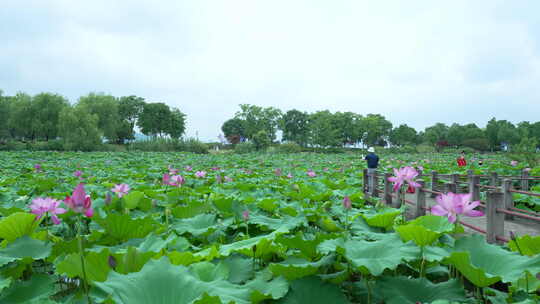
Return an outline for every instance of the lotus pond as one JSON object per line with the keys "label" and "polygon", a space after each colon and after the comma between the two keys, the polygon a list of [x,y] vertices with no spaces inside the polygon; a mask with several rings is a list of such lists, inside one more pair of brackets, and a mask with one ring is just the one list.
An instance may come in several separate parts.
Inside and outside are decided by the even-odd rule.
{"label": "lotus pond", "polygon": [[[231,154],[201,155],[174,153],[66,153],[19,152],[0,154],[0,303],[298,303],[537,303],[540,284],[540,237],[520,236],[504,247],[488,244],[481,235],[466,235],[445,217],[428,215],[408,222],[403,216],[405,209],[393,209],[376,202],[365,202],[362,192],[362,170],[366,164],[355,154],[235,155]],[[453,156],[427,155],[390,155],[383,158],[382,170],[411,165],[445,173],[464,173],[465,169],[457,169]],[[507,175],[519,175],[524,166],[513,164],[503,156],[485,156],[484,167],[473,167],[479,174],[494,171]],[[524,208],[536,208],[537,201],[523,201]],[[531,175],[540,175],[540,168],[531,168]]]}

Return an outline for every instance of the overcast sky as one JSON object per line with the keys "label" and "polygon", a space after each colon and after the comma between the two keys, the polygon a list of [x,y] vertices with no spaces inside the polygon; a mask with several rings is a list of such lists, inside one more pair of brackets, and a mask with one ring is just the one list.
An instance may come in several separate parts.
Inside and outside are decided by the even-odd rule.
{"label": "overcast sky", "polygon": [[514,121],[540,121],[540,1],[477,1],[408,1],[246,0],[208,1],[198,0],[122,1],[100,0],[85,1],[61,0],[0,0],[0,87],[8,96],[20,91],[34,94],[45,91],[59,93],[75,103],[79,96],[92,92],[103,92],[117,96],[138,95],[150,102],[165,102],[187,114],[187,136],[194,136],[197,130],[201,139],[216,140],[223,122],[234,115],[240,103],[277,107],[285,111],[294,108],[310,112],[324,110],[382,114],[395,124],[406,123],[420,130],[437,122],[477,123],[482,128],[492,116]]}

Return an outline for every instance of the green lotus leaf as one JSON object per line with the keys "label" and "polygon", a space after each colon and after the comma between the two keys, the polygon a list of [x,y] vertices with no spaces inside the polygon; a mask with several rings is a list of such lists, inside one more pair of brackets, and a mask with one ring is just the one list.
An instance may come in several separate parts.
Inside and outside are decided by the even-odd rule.
{"label": "green lotus leaf", "polygon": [[270,271],[276,276],[282,276],[288,280],[295,280],[304,277],[310,276],[317,273],[318,269],[323,266],[331,265],[335,260],[335,258],[332,254],[324,257],[320,260],[316,262],[310,262],[306,260],[301,258],[291,257],[282,262],[278,263],[273,263],[269,265]]}
{"label": "green lotus leaf", "polygon": [[203,260],[203,257],[198,257],[192,253],[190,252],[182,252],[175,251],[167,253],[167,257],[170,259],[170,263],[174,265],[182,265],[187,266],[196,262]]}
{"label": "green lotus leaf", "polygon": [[332,252],[344,253],[345,251],[345,242],[346,242],[344,238],[335,238],[337,239],[332,239],[321,242],[317,247],[317,251],[320,253],[325,255]]}
{"label": "green lotus leaf", "polygon": [[157,228],[157,223],[149,217],[138,219],[133,219],[127,214],[121,214],[111,213],[105,218],[96,218],[95,220],[100,226],[104,228],[107,236],[117,241],[126,241],[132,238],[142,238],[146,236]]}
{"label": "green lotus leaf", "polygon": [[518,237],[514,240],[511,240],[508,245],[511,250],[527,256],[533,256],[540,253],[540,236],[535,236],[523,235],[525,236]]}
{"label": "green lotus leaf", "polygon": [[244,256],[233,254],[228,257],[222,260],[221,263],[226,264],[229,270],[229,275],[228,279],[231,283],[238,284],[245,282],[252,278],[254,273],[253,264],[253,259],[244,257]]}
{"label": "green lotus leaf", "polygon": [[255,245],[255,251],[259,254],[258,256],[256,252],[256,257],[265,254],[270,253],[270,251],[264,253],[263,249],[267,248],[269,250],[278,249],[278,246],[270,246],[273,244],[273,240],[279,235],[287,232],[289,230],[277,230],[267,235],[263,235],[225,245],[220,246],[219,251],[220,256],[227,256],[234,252],[242,253],[247,256],[253,256],[253,251]]}
{"label": "green lotus leaf", "polygon": [[284,229],[288,230],[292,230],[296,228],[307,224],[307,221],[305,217],[301,216],[294,217],[286,216],[282,218],[273,218],[267,217],[263,215],[258,214],[250,215],[249,222],[251,224],[255,224],[263,227],[267,229],[275,230]]}
{"label": "green lotus leaf", "polygon": [[[86,252],[84,261],[87,279],[90,283],[95,281],[102,282],[106,280],[108,274],[111,269],[109,265],[109,257],[110,253],[108,249],[104,249],[100,252]],[[79,253],[68,254],[64,259],[61,259],[55,264],[56,270],[59,274],[64,274],[69,277],[72,278],[78,277],[83,278],[83,274],[81,261],[81,257]]]}
{"label": "green lotus leaf", "polygon": [[379,276],[386,269],[394,270],[403,261],[411,261],[419,258],[420,252],[420,248],[411,243],[404,243],[397,237],[393,237],[373,242],[350,240],[345,243],[345,257],[357,268],[364,273],[369,273],[375,276]]}
{"label": "green lotus leaf", "polygon": [[0,267],[10,262],[21,259],[26,258],[30,258],[34,260],[47,258],[50,254],[52,249],[52,244],[38,240],[30,238],[29,236],[23,236],[10,243],[9,243],[7,247],[2,249],[0,252]]}
{"label": "green lotus leaf", "polygon": [[36,216],[33,214],[20,212],[16,212],[4,218],[0,222],[0,239],[4,239],[10,242],[22,236],[32,234],[39,224],[39,222],[35,220]]}
{"label": "green lotus leaf", "polygon": [[328,232],[338,232],[342,230],[338,225],[331,217],[327,216],[321,216],[316,224],[324,230]]}
{"label": "green lotus leaf", "polygon": [[215,214],[200,214],[193,217],[179,220],[172,225],[172,228],[180,235],[187,232],[195,236],[199,236],[204,235],[211,232],[215,229],[216,218]]}
{"label": "green lotus leaf", "polygon": [[436,240],[444,233],[451,232],[454,227],[445,217],[426,215],[418,218],[404,225],[396,227],[395,229],[404,242],[412,241],[419,246],[424,246],[432,244]]}
{"label": "green lotus leaf", "polygon": [[8,277],[6,278],[0,275],[0,295],[2,291],[2,290],[10,286],[12,279]]}
{"label": "green lotus leaf", "polygon": [[276,201],[278,200],[274,198],[267,198],[258,202],[257,205],[258,207],[267,212],[272,213],[276,211],[279,207],[280,206]]}
{"label": "green lotus leaf", "polygon": [[393,208],[386,208],[376,211],[378,212],[372,212],[361,215],[367,223],[369,225],[373,227],[378,227],[383,228],[388,230],[393,226],[395,218],[401,214],[401,210]]}
{"label": "green lotus leaf", "polygon": [[304,238],[304,233],[299,232],[293,237],[288,237],[284,235],[281,235],[276,238],[276,242],[282,244],[286,246],[290,249],[295,249],[299,250],[301,256],[309,260],[313,259],[317,254],[317,246],[321,243],[326,240],[331,239],[336,236],[329,234],[317,233],[314,239],[308,239]]}
{"label": "green lotus leaf", "polygon": [[43,274],[34,274],[29,281],[16,281],[11,284],[12,285],[1,292],[0,297],[0,303],[49,303],[48,298],[56,291],[52,288],[55,280],[54,276]]}
{"label": "green lotus leaf", "polygon": [[208,203],[204,202],[194,201],[190,201],[187,206],[179,206],[172,209],[172,213],[174,217],[179,218],[185,219],[186,218],[190,218],[207,212],[212,209],[210,205]]}
{"label": "green lotus leaf", "polygon": [[188,268],[181,266],[173,266],[166,257],[158,260],[150,260],[139,272],[122,275],[115,272],[111,272],[106,282],[94,282],[95,286],[111,296],[116,303],[143,304],[151,303],[172,304],[184,304],[191,303],[202,298],[205,293],[212,297],[219,297],[221,302],[226,303],[232,302],[240,304],[249,304],[251,293],[249,289],[243,286],[234,284],[222,279],[217,279],[210,282],[206,282],[201,280],[191,273]]}
{"label": "green lotus leaf", "polygon": [[210,262],[205,261],[203,262],[196,263],[189,266],[190,272],[198,279],[205,282],[211,282],[217,280],[228,280],[229,274],[229,268],[225,263],[214,264]]}
{"label": "green lotus leaf", "polygon": [[525,271],[535,274],[540,272],[540,259],[536,259],[525,256],[521,256],[517,253],[507,251],[498,246],[489,244],[485,241],[484,237],[479,235],[472,235],[456,240],[455,245],[449,258],[445,259],[445,263],[452,264],[470,281],[477,286],[481,287],[485,287],[501,280],[504,282],[511,282],[516,281],[525,275]]}
{"label": "green lotus leaf", "polygon": [[277,303],[284,304],[303,304],[307,303],[314,304],[326,304],[330,303],[335,304],[346,304],[350,303],[337,285],[324,282],[320,278],[312,276],[293,281],[289,284],[291,285],[290,290],[285,297],[278,301]]}
{"label": "green lotus leaf", "polygon": [[145,196],[143,192],[137,191],[130,191],[127,195],[123,196],[124,203],[125,208],[132,209],[134,209],[138,207],[139,203],[144,197]]}
{"label": "green lotus leaf", "polygon": [[[147,261],[155,255],[153,252],[142,252],[133,247],[129,247],[126,253],[122,254],[116,254],[110,255],[114,258],[116,265],[114,269],[117,273],[125,274],[133,272],[138,272],[144,265]],[[112,259],[109,256],[108,259]]]}
{"label": "green lotus leaf", "polygon": [[272,274],[266,271],[258,272],[255,279],[246,283],[245,285],[251,292],[251,303],[259,303],[265,300],[276,300],[281,298],[286,295],[289,289],[289,285],[287,281],[282,277],[272,278]]}
{"label": "green lotus leaf", "polygon": [[396,277],[383,277],[377,280],[375,292],[382,297],[385,303],[391,304],[414,303],[431,303],[437,300],[446,300],[462,302],[467,300],[465,296],[465,291],[458,280],[450,280],[446,282],[435,284],[424,278],[417,279],[400,276]]}

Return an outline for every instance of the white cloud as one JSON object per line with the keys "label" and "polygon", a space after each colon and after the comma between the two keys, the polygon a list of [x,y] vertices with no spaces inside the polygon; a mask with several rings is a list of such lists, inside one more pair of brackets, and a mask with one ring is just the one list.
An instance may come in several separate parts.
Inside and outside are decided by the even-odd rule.
{"label": "white cloud", "polygon": [[323,1],[109,1],[101,0],[89,2],[61,0],[44,2],[11,0],[0,10],[0,40],[7,42],[0,50],[0,85],[7,93],[51,91],[66,95],[72,100],[91,91],[105,92],[117,95],[137,94],[151,101],[162,101],[179,108],[188,115],[188,136],[198,131],[202,138],[215,139],[222,123],[237,111],[239,102],[273,106],[286,110],[294,108],[310,111],[326,109],[362,113],[381,113],[396,124],[407,123],[420,129],[436,122],[474,122],[482,126],[492,116],[513,121],[537,120],[540,113],[540,94],[537,89],[540,77],[540,24],[533,11],[540,11],[540,4],[534,0],[521,2],[493,1]]}

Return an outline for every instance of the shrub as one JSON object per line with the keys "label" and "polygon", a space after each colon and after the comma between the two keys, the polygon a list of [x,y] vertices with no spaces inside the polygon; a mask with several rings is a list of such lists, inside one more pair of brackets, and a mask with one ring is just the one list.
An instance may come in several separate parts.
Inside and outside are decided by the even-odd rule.
{"label": "shrub", "polygon": [[463,146],[474,149],[480,151],[487,151],[490,149],[488,140],[485,138],[476,138],[472,139],[468,139],[462,142]]}
{"label": "shrub", "polygon": [[189,152],[201,154],[204,154],[208,153],[208,146],[198,140],[192,138],[184,139],[154,138],[146,140],[141,141],[137,141],[130,143],[127,147],[129,151],[135,151],[158,152],[171,152],[176,151]]}
{"label": "shrub", "polygon": [[192,153],[203,154],[207,154],[209,149],[208,145],[196,139],[193,138],[189,138],[185,140],[179,140],[177,143],[177,151],[192,152]]}
{"label": "shrub", "polygon": [[278,153],[298,153],[302,152],[303,148],[299,145],[294,142],[288,142],[286,143],[285,143],[275,146],[276,149],[274,150]]}
{"label": "shrub", "polygon": [[270,146],[271,142],[271,140],[266,131],[262,130],[258,132],[253,136],[253,143],[255,146],[256,150],[261,150],[265,149]]}
{"label": "shrub", "polygon": [[244,153],[250,153],[256,151],[256,149],[255,145],[251,142],[242,142],[237,144],[236,144],[234,149],[235,153],[243,154]]}
{"label": "shrub", "polygon": [[432,153],[436,151],[435,147],[434,147],[431,145],[425,144],[421,144],[416,147],[416,151],[419,153]]}

